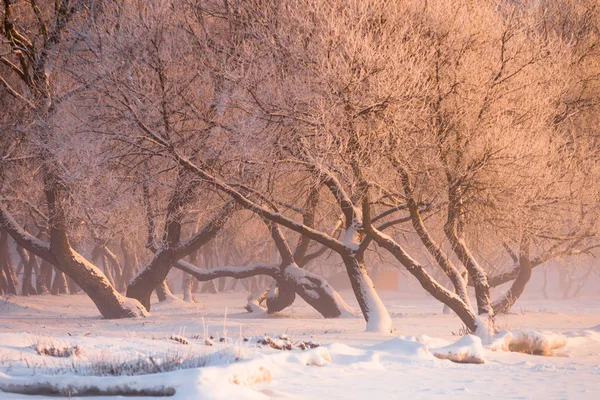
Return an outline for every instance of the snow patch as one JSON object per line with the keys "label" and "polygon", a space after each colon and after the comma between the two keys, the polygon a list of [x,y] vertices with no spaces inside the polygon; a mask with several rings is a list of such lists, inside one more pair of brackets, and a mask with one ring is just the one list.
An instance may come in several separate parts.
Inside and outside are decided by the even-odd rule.
{"label": "snow patch", "polygon": [[509,347],[510,343],[513,338],[513,334],[509,331],[502,331],[497,334],[491,337],[490,341],[485,347],[492,351],[509,351]]}

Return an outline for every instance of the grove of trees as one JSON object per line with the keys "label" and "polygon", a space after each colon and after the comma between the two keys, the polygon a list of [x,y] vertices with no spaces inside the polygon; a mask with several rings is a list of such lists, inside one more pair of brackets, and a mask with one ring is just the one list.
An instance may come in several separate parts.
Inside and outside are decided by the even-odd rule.
{"label": "grove of trees", "polygon": [[[369,274],[382,260],[414,277],[422,289],[456,313],[468,330],[483,337],[496,332],[494,315],[509,311],[526,287],[535,268],[557,259],[579,260],[592,255],[600,243],[600,7],[595,0],[438,0],[292,0],[54,0],[1,0],[0,27],[0,293],[30,295],[86,292],[106,319],[146,316],[154,290],[162,300],[172,296],[165,279],[173,268],[183,271],[185,300],[192,301],[192,287],[200,282],[203,290],[225,289],[225,277],[236,278],[251,294],[248,311],[280,312],[300,297],[327,319],[353,312],[318,270],[321,263],[342,265],[369,331],[390,332],[392,322]],[[508,282],[510,289],[501,295],[492,289]]]}

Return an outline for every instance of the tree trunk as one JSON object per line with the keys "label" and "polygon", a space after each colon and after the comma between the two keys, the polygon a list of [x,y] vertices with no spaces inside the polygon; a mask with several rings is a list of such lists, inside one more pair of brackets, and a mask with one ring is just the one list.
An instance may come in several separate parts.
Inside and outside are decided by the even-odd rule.
{"label": "tree trunk", "polygon": [[215,282],[211,280],[212,281],[205,282],[201,285],[200,292],[201,293],[215,294],[219,292],[218,291]]}
{"label": "tree trunk", "polygon": [[507,313],[522,294],[532,275],[532,264],[529,255],[529,245],[526,239],[522,242],[519,258],[519,262],[520,268],[519,273],[508,292],[500,299],[493,304],[494,313]]}
{"label": "tree trunk", "polygon": [[51,295],[68,294],[68,286],[65,274],[57,269],[55,269],[55,273],[53,282],[51,288]]}
{"label": "tree trunk", "polygon": [[[185,272],[182,272],[182,280],[183,298],[185,302],[195,303],[196,301],[193,294],[194,278],[189,274]],[[189,254],[189,259],[191,264],[196,264],[198,259],[198,255],[199,251],[197,250]]]}
{"label": "tree trunk", "polygon": [[113,276],[112,273],[109,261],[106,255],[102,252],[101,253],[101,257],[103,268],[104,273],[108,280],[112,286],[115,286],[115,281]]}
{"label": "tree trunk", "polygon": [[490,291],[490,287],[486,273],[474,257],[467,246],[463,238],[459,236],[457,229],[457,215],[456,206],[452,203],[458,201],[452,197],[448,206],[448,219],[444,226],[444,232],[451,245],[452,249],[468,272],[473,282],[479,315],[487,315],[492,319],[494,314],[494,309],[491,303]]}
{"label": "tree trunk", "polygon": [[544,299],[548,300],[549,298],[548,291],[547,293],[548,278],[547,273],[547,269],[548,268],[544,267],[544,273],[543,284],[541,289],[544,297]]}
{"label": "tree trunk", "polygon": [[12,258],[10,254],[10,247],[8,241],[8,234],[6,230],[0,228],[0,269],[3,273],[4,292],[9,295],[17,295],[18,279],[13,267]]}
{"label": "tree trunk", "polygon": [[67,286],[70,295],[71,294],[78,294],[80,289],[74,280],[68,276],[66,276]]}
{"label": "tree trunk", "polygon": [[121,247],[123,254],[124,263],[123,264],[123,273],[122,280],[125,286],[124,291],[136,272],[139,264],[139,260],[131,242],[127,239],[123,238],[121,241]]}
{"label": "tree trunk", "polygon": [[117,291],[121,292],[125,291],[126,287],[126,283],[123,278],[123,269],[120,262],[118,258],[106,245],[102,245],[100,249],[104,255],[108,262],[107,269],[111,269],[111,274],[113,279],[114,285]]}
{"label": "tree trunk", "polygon": [[32,281],[34,268],[34,264],[38,264],[36,258],[34,255],[30,254],[29,261],[25,267],[22,282],[22,295],[26,296],[31,295],[36,295],[37,293],[33,285]]}
{"label": "tree trunk", "polygon": [[166,300],[175,298],[175,297],[171,291],[168,284],[166,280],[164,280],[156,289],[156,293],[159,301],[161,302],[166,301]]}
{"label": "tree trunk", "polygon": [[41,263],[40,267],[39,272],[36,278],[36,289],[38,294],[49,293],[49,287],[51,287],[52,271],[53,266],[45,260],[41,258]]}
{"label": "tree trunk", "polygon": [[7,290],[8,284],[4,270],[1,267],[0,270],[0,295],[3,295]]}
{"label": "tree trunk", "polygon": [[23,275],[22,280],[21,295],[26,296],[33,295],[37,294],[32,284],[32,278],[33,264],[37,262],[33,254],[29,254],[22,247],[17,245],[16,249],[20,257],[23,264]]}
{"label": "tree trunk", "polygon": [[186,273],[182,273],[182,280],[183,298],[185,302],[195,303],[196,301],[193,294],[193,288],[194,280],[192,276]]}

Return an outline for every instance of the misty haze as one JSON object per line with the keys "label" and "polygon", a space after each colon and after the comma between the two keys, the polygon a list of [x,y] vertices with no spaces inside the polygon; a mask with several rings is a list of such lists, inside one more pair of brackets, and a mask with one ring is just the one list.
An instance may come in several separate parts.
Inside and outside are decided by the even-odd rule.
{"label": "misty haze", "polygon": [[595,0],[0,0],[0,399],[163,397],[178,399],[597,399],[600,392],[600,153],[600,4]]}

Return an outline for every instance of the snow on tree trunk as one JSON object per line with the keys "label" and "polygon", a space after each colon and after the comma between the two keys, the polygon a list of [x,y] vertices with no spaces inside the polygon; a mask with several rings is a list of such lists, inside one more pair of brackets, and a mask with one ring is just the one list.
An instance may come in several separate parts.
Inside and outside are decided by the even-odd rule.
{"label": "snow on tree trunk", "polygon": [[367,324],[366,331],[368,332],[391,333],[392,326],[392,322],[385,306],[376,291],[374,285],[367,272],[365,264],[349,251],[347,254],[342,255],[342,259],[344,263],[354,293]]}
{"label": "snow on tree trunk", "polygon": [[254,294],[248,297],[248,301],[244,308],[249,312],[258,314],[262,313],[266,313],[267,310],[260,304],[265,301],[267,297],[271,287],[271,281],[270,283]]}
{"label": "snow on tree trunk", "polygon": [[474,334],[480,338],[485,346],[492,344],[494,337],[498,332],[495,323],[494,317],[486,314],[479,314],[476,319],[476,328]]}
{"label": "snow on tree trunk", "polygon": [[366,224],[368,234],[371,235],[378,245],[390,252],[419,282],[424,289],[435,298],[444,304],[448,305],[459,317],[466,326],[469,331],[475,332],[478,326],[476,320],[476,316],[472,309],[456,294],[446,289],[429,275],[422,265],[406,253],[402,247],[389,236],[375,229],[370,224]]}
{"label": "snow on tree trunk", "polygon": [[[283,269],[283,275],[294,291],[325,318],[336,318],[341,316],[354,315],[355,311],[349,307],[336,290],[332,288],[324,278],[300,268],[295,264],[290,264]],[[391,319],[389,322],[391,327]]]}

